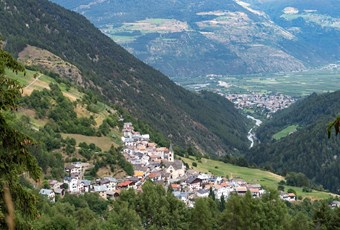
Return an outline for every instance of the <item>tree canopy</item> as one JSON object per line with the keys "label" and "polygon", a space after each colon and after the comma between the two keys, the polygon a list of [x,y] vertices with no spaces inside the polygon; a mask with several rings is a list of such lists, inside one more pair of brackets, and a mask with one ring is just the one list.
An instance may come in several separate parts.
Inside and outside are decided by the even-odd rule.
{"label": "tree canopy", "polygon": [[15,72],[21,71],[25,70],[11,55],[0,49],[0,189],[1,197],[6,197],[0,200],[0,228],[5,228],[7,222],[8,228],[14,229],[14,212],[13,208],[17,210],[16,215],[20,212],[24,216],[32,217],[36,215],[35,198],[32,192],[22,186],[19,182],[19,175],[26,173],[35,180],[38,180],[41,174],[41,170],[38,165],[36,159],[29,153],[29,147],[34,144],[32,139],[17,130],[8,123],[6,117],[6,112],[16,109],[18,100],[21,96],[21,88],[17,81],[9,79],[5,75],[6,68],[10,69]]}

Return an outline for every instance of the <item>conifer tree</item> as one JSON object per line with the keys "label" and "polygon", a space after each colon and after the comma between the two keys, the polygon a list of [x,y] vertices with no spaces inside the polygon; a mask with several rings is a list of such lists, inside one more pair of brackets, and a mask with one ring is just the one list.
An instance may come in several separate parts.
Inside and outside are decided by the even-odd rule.
{"label": "conifer tree", "polygon": [[41,174],[41,170],[38,165],[36,159],[30,154],[29,149],[33,144],[33,141],[28,137],[11,126],[7,121],[5,117],[5,113],[17,108],[17,102],[21,95],[21,87],[17,81],[10,79],[5,76],[5,72],[6,68],[11,69],[13,72],[24,71],[24,67],[19,64],[10,54],[0,49],[0,189],[1,197],[5,198],[0,200],[0,228],[4,229],[7,223],[7,228],[11,229],[15,229],[15,214],[21,213],[23,216],[34,217],[37,213],[35,206],[35,198],[33,194],[19,183],[19,176],[27,172],[32,179],[38,180]]}

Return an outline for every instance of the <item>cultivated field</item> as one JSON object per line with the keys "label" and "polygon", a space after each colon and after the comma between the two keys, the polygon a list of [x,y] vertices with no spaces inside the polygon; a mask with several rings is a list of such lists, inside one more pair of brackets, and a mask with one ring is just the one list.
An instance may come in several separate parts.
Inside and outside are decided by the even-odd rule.
{"label": "cultivated field", "polygon": [[137,39],[137,38],[146,34],[155,33],[162,34],[169,33],[173,33],[185,31],[190,31],[189,25],[185,22],[180,21],[173,19],[151,18],[134,22],[126,23],[119,27],[115,27],[112,25],[107,25],[100,29],[110,37],[116,42],[121,44],[128,43],[132,42]]}
{"label": "cultivated field", "polygon": [[77,144],[77,145],[82,142],[84,142],[88,144],[94,143],[100,148],[104,151],[108,151],[111,147],[113,144],[116,148],[118,146],[114,143],[114,139],[112,138],[103,136],[103,137],[90,136],[86,136],[78,134],[61,134],[63,138],[70,137],[68,138],[73,138],[76,140]]}
{"label": "cultivated field", "polygon": [[[313,71],[308,72],[272,75],[266,76],[228,76],[216,75],[202,76],[194,78],[175,78],[174,81],[187,88],[193,90],[203,90],[203,89],[227,94],[228,93],[248,93],[252,92],[261,93],[281,93],[296,97],[307,96],[314,92],[321,93],[334,91],[340,89],[340,73],[332,73]],[[230,87],[225,87],[221,86],[220,82],[223,82]]]}

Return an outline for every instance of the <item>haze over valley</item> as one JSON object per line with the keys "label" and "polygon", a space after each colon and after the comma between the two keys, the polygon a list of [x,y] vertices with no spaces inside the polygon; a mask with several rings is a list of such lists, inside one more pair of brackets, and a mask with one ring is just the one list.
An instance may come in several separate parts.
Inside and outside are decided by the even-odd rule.
{"label": "haze over valley", "polygon": [[157,0],[129,1],[102,1],[88,0],[79,2],[75,0],[53,0],[56,2],[85,16],[106,34],[133,54],[145,62],[160,70],[171,78],[186,78],[204,76],[211,74],[219,75],[290,72],[322,67],[331,63],[338,63],[340,50],[339,40],[340,32],[339,4],[332,0],[326,0],[321,4],[317,1],[311,0],[297,3],[293,1],[253,1],[227,0],[223,1],[211,0],[194,1],[190,0],[162,1]]}

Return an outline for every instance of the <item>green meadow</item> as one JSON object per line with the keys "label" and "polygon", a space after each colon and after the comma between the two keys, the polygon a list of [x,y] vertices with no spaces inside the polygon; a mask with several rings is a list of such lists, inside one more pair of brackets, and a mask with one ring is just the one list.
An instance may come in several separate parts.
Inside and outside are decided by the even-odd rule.
{"label": "green meadow", "polygon": [[[250,183],[256,183],[260,184],[266,188],[277,189],[279,181],[284,180],[282,176],[266,171],[259,169],[243,167],[238,166],[214,160],[203,158],[199,161],[196,160],[192,157],[188,158],[181,158],[184,162],[188,163],[191,168],[200,172],[206,173],[210,173],[217,176],[222,176],[232,178],[237,178],[242,179]],[[297,193],[298,196],[302,196],[304,198],[308,197],[314,200],[321,199],[326,199],[335,195],[330,193],[319,191],[314,190],[308,193],[302,191],[302,188],[290,186],[285,186],[285,192],[290,188],[294,189]],[[192,167],[192,162],[197,162],[197,167]]]}
{"label": "green meadow", "polygon": [[292,125],[290,126],[289,126],[273,135],[273,139],[278,140],[289,135],[291,133],[292,133],[296,131],[298,127],[298,125]]}

